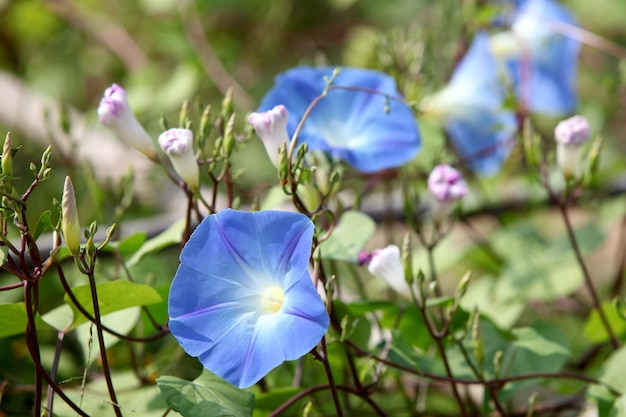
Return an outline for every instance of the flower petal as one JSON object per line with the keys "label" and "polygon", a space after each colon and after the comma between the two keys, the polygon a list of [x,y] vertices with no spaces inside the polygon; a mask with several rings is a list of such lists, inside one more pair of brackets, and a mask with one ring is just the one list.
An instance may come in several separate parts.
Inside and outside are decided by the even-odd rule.
{"label": "flower petal", "polygon": [[[414,116],[410,108],[403,102],[385,97],[398,97],[399,93],[392,78],[384,74],[371,70],[352,68],[342,68],[332,85],[352,88],[350,89],[333,89],[313,107],[304,124],[298,138],[302,142],[306,142],[311,150],[319,150],[328,152],[334,157],[345,161],[358,170],[365,172],[373,172],[402,165],[414,157],[420,149],[420,138]],[[278,76],[274,88],[270,90],[260,105],[259,111],[267,110],[278,104],[286,105],[290,115],[287,127],[290,136],[292,136],[310,104],[323,92],[326,85],[324,77],[331,77],[334,69],[330,67],[320,68],[298,67]]]}
{"label": "flower petal", "polygon": [[[168,304],[171,332],[187,353],[198,357],[205,367],[228,381],[241,387],[252,385],[272,369],[286,359],[294,359],[307,353],[318,343],[328,327],[329,318],[309,275],[308,268],[313,230],[313,223],[303,214],[274,211],[247,213],[231,210],[225,210],[204,220],[194,232],[181,254],[181,264],[172,283]],[[278,310],[267,311],[267,289],[273,296],[278,293],[278,299],[270,299],[270,305]],[[294,307],[298,312],[298,326],[291,325]],[[281,344],[283,340],[290,341],[286,348]],[[283,325],[271,324],[282,319]]]}

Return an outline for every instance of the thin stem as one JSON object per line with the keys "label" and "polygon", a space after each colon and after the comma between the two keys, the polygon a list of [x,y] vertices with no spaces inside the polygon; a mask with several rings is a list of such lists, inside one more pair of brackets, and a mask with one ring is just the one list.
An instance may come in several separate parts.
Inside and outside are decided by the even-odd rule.
{"label": "thin stem", "polygon": [[[57,372],[64,339],[65,335],[65,331],[59,331],[57,336],[57,340],[54,357],[51,370],[50,372],[50,376],[52,379],[56,379]],[[46,407],[48,412],[52,415],[53,408],[54,394],[54,390],[49,384],[47,392],[47,403]]]}
{"label": "thin stem", "polygon": [[[147,337],[137,337],[121,334],[106,326],[101,324],[103,330],[122,340],[140,342],[148,342],[156,340],[170,333],[167,324],[160,326],[154,320],[147,310],[145,310],[153,324],[159,332]],[[61,283],[66,293],[72,302],[80,312],[82,314],[92,323],[97,324],[94,316],[90,314],[78,300],[69,285],[59,264],[57,262],[57,269]]]}
{"label": "thin stem", "polygon": [[[24,288],[24,296],[28,322],[25,337],[26,343],[33,347],[30,349],[31,357],[35,363],[40,363],[40,356],[39,345],[36,331],[35,316],[35,310],[32,297],[33,283],[26,281]],[[36,366],[35,373],[35,390],[33,412],[34,417],[38,416],[41,410],[42,394],[42,376],[40,370]]]}
{"label": "thin stem", "polygon": [[448,360],[443,341],[445,334],[438,333],[429,319],[426,308],[426,299],[422,302],[419,301],[416,296],[413,287],[411,287],[411,295],[415,304],[420,312],[426,325],[427,330],[435,342],[443,362],[446,373],[450,381],[450,385],[454,396],[458,404],[460,413],[462,417],[466,417],[467,415],[464,404],[456,385],[454,376]]}
{"label": "thin stem", "polygon": [[406,366],[375,355],[361,349],[357,346],[349,342],[352,349],[354,349],[357,355],[375,360],[389,366],[411,374],[430,379],[434,381],[448,383],[454,383],[462,385],[483,385],[488,387],[492,385],[501,386],[511,382],[523,381],[537,379],[570,379],[599,385],[607,389],[610,393],[616,397],[620,397],[623,393],[617,390],[610,385],[604,382],[582,374],[567,371],[555,372],[542,372],[532,373],[503,377],[491,380],[486,379],[481,381],[474,379],[470,380],[466,379],[452,378],[418,370],[412,367]]}
{"label": "thin stem", "polygon": [[331,391],[332,398],[337,412],[337,417],[343,417],[343,413],[339,399],[337,389],[332,372],[328,359],[326,341],[324,336],[321,341],[321,347],[322,353],[321,358],[327,377]]}
{"label": "thin stem", "polygon": [[358,396],[371,406],[380,417],[387,417],[386,413],[372,401],[369,397],[360,395],[357,391],[356,393],[353,388],[341,385],[336,385],[333,389],[330,384],[322,384],[320,385],[312,386],[300,392],[292,397],[271,413],[268,417],[277,417],[301,399],[320,391],[328,390],[337,390]]}
{"label": "thin stem", "polygon": [[122,417],[121,409],[120,409],[111,377],[106,348],[104,341],[104,337],[100,313],[97,293],[95,279],[92,269],[90,267],[88,274],[90,288],[91,292],[93,309],[101,359],[103,371],[112,405],[112,406],[117,417]]}
{"label": "thin stem", "polygon": [[619,340],[611,327],[609,322],[602,308],[600,300],[595,288],[589,271],[584,260],[573,229],[567,208],[566,203],[560,203],[559,207],[563,220],[565,224],[569,240],[584,277],[586,287],[592,299],[593,304],[603,325],[609,336],[614,349],[617,349],[621,346]]}

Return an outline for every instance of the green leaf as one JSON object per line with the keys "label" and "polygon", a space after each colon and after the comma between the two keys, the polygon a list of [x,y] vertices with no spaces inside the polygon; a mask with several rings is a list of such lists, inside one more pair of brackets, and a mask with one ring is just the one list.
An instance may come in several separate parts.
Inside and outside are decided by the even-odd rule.
{"label": "green leaf", "polygon": [[148,254],[156,252],[162,249],[181,242],[183,231],[184,233],[185,219],[181,219],[174,223],[167,229],[158,235],[144,243],[139,250],[137,250],[127,263],[127,267],[131,267],[137,264],[142,258]]}
{"label": "green leaf", "polygon": [[[103,316],[110,313],[131,307],[140,306],[156,303],[162,301],[158,293],[151,286],[120,280],[98,284],[96,288],[100,313]],[[88,285],[73,288],[72,290],[78,301],[89,313],[93,315],[93,306],[89,284]],[[71,325],[67,330],[71,330],[77,326],[88,321],[73,304],[67,295],[63,298],[71,307],[74,314],[74,319]]]}
{"label": "green leaf", "polygon": [[147,234],[144,232],[140,232],[131,235],[122,240],[117,243],[117,248],[122,254],[126,255],[130,255],[138,251],[141,246],[146,242],[147,238]]}
{"label": "green leaf", "polygon": [[5,261],[8,255],[8,247],[6,246],[0,246],[0,265],[4,264]]}
{"label": "green leaf", "polygon": [[[101,317],[101,321],[103,325],[123,335],[129,334],[138,322],[141,314],[141,308],[134,307],[107,314]],[[81,346],[87,363],[91,363],[99,357],[98,343],[96,337],[95,325],[91,322],[87,322],[76,327],[76,338]],[[119,338],[105,331],[103,334],[105,348],[107,349],[119,342]]]}
{"label": "green leaf", "polygon": [[[621,393],[626,393],[626,346],[624,346],[612,353],[604,363],[603,370],[599,378],[600,381]],[[612,412],[616,405],[617,398],[606,386],[600,385],[592,385],[588,391],[588,396],[596,400],[598,404],[599,414],[600,417],[613,417]],[[623,394],[620,399],[623,407]]]}
{"label": "green leaf", "polygon": [[68,304],[64,304],[52,310],[42,316],[43,321],[54,328],[60,331],[68,331],[71,327],[75,316],[74,311]]}
{"label": "green leaf", "polygon": [[[604,325],[597,310],[594,309],[589,316],[584,325],[584,333],[591,342],[596,343],[602,343],[609,341],[610,337],[606,330]],[[626,332],[626,321],[622,318],[614,305],[610,302],[606,302],[601,307],[608,321],[611,328],[618,337]]]}
{"label": "green leaf", "polygon": [[[167,412],[168,406],[165,402],[161,393],[156,385],[147,385],[139,379],[132,370],[117,372],[113,369],[112,376],[113,384],[116,390],[118,403],[124,416],[149,417],[161,417],[167,414],[167,417],[180,417],[179,413],[172,411]],[[89,416],[106,417],[116,417],[108,396],[106,378],[89,378],[83,394],[81,388],[65,389],[64,393],[74,402],[81,405],[81,409]],[[54,401],[54,417],[76,417],[77,413],[63,401]],[[97,342],[92,349],[97,349]]]}
{"label": "green leaf", "polygon": [[47,230],[51,228],[51,211],[47,210],[42,213],[37,222],[34,233],[33,237],[36,241],[40,235]]}
{"label": "green leaf", "polygon": [[24,301],[13,304],[0,304],[0,338],[2,338],[24,333],[28,322]]}
{"label": "green leaf", "polygon": [[270,210],[275,209],[284,203],[289,201],[290,197],[284,193],[282,185],[276,185],[271,187],[265,197],[261,204],[261,210]]}
{"label": "green leaf", "polygon": [[360,212],[354,211],[347,211],[341,217],[330,237],[320,244],[322,258],[342,261],[353,262],[357,262],[359,253],[373,234],[376,226],[374,221],[368,216]]}
{"label": "green leaf", "polygon": [[196,380],[190,382],[173,376],[162,376],[157,379],[157,383],[165,401],[169,407],[187,417],[225,416],[248,417],[252,415],[254,403],[254,395],[248,391],[242,390],[230,384],[207,370],[202,373]]}
{"label": "green leaf", "polygon": [[293,387],[280,387],[267,392],[261,393],[256,395],[254,401],[254,417],[261,417],[266,416],[290,399],[290,398],[299,393],[301,389]]}

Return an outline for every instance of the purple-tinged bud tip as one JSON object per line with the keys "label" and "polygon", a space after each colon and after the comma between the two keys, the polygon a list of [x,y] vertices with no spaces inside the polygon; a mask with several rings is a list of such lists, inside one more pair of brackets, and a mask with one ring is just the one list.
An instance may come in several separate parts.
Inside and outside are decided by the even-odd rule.
{"label": "purple-tinged bud tip", "polygon": [[465,182],[460,172],[448,165],[441,164],[436,166],[432,171],[428,179],[428,187],[429,191],[434,198],[441,202],[449,202],[458,200],[465,196],[468,190]]}
{"label": "purple-tinged bud tip", "polygon": [[555,139],[558,143],[569,146],[577,146],[583,143],[589,139],[589,124],[586,118],[580,115],[576,115],[568,119],[559,122],[555,129]]}

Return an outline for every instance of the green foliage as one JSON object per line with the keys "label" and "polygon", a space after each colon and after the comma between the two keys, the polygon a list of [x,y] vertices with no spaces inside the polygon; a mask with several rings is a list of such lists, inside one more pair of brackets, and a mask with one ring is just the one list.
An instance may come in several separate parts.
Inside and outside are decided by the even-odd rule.
{"label": "green foliage", "polygon": [[249,392],[238,389],[205,369],[198,378],[190,382],[171,376],[162,376],[157,379],[157,383],[165,401],[169,407],[187,417],[223,416],[244,417],[252,415],[254,396]]}
{"label": "green foliage", "polygon": [[[151,286],[120,280],[96,285],[100,315],[104,315],[132,307],[146,305],[160,302],[161,298]],[[68,295],[65,295],[66,304],[44,315],[43,320],[60,331],[69,331],[88,321],[88,318],[83,315],[74,304]],[[72,292],[79,304],[93,317],[94,311],[91,294],[91,289],[89,285],[72,288]]]}
{"label": "green foliage", "polygon": [[323,242],[320,246],[323,259],[329,259],[342,261],[355,262],[357,261],[359,253],[365,245],[373,233],[375,228],[375,223],[370,217],[362,213],[355,211],[347,211],[342,215],[329,238]]}

